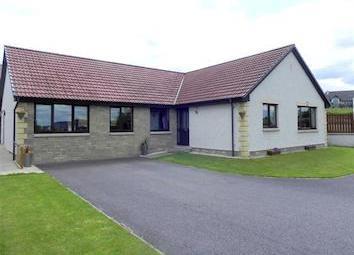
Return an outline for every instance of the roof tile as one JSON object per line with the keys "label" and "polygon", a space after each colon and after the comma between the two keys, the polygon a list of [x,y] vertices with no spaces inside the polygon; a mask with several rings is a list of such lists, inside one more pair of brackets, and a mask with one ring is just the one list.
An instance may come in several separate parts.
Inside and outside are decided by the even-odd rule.
{"label": "roof tile", "polygon": [[182,104],[246,96],[295,46],[291,45],[232,61],[185,73],[136,66],[64,55],[5,46],[5,55],[14,89],[15,96],[19,97],[57,99],[63,99],[108,102],[159,104],[171,105],[175,103]]}

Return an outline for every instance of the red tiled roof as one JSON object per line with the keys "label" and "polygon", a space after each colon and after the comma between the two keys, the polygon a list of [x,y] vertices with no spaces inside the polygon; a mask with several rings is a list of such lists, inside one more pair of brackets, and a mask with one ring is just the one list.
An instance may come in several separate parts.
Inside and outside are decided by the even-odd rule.
{"label": "red tiled roof", "polygon": [[96,60],[5,46],[5,55],[16,97],[57,99],[62,99],[109,102],[160,104],[171,105],[215,100],[240,97],[245,97],[295,46],[288,46],[198,70],[186,73],[175,72]]}
{"label": "red tiled roof", "polygon": [[168,71],[122,64],[57,54],[36,51],[6,46],[5,51],[6,58],[9,69],[15,96],[20,97],[80,100],[110,102],[142,103],[155,104],[173,104],[181,81],[183,77],[183,73]]}
{"label": "red tiled roof", "polygon": [[180,90],[177,102],[178,104],[204,101],[212,99],[213,100],[242,97],[246,96],[257,84],[296,46],[292,45],[284,47],[243,58],[220,64],[208,67],[187,73],[184,78],[183,85]]}

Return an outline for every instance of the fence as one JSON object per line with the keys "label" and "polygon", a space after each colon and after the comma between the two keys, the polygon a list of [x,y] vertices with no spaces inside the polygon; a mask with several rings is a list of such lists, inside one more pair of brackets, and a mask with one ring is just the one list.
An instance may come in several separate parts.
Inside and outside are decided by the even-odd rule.
{"label": "fence", "polygon": [[339,115],[331,114],[327,114],[327,129],[328,133],[354,133],[354,119],[353,114],[343,114]]}

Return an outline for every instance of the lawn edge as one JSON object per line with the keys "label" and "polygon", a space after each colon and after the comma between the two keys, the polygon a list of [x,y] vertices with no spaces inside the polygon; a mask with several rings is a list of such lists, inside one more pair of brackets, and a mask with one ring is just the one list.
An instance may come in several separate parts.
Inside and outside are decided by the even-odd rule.
{"label": "lawn edge", "polygon": [[135,233],[131,228],[126,225],[122,223],[121,223],[112,217],[107,214],[102,210],[76,192],[63,184],[63,183],[51,175],[46,172],[47,175],[58,183],[64,188],[86,203],[92,207],[97,211],[106,217],[114,223],[126,230],[130,234],[154,250],[159,254],[161,255],[165,255],[165,253],[164,253],[147,241]]}

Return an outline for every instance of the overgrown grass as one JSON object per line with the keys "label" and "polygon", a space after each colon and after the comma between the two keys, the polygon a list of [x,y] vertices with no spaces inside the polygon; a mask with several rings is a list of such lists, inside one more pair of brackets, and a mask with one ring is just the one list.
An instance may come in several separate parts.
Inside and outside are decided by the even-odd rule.
{"label": "overgrown grass", "polygon": [[332,108],[328,108],[327,111],[328,113],[338,115],[344,114],[343,115],[347,114],[351,114],[353,113],[353,109],[351,108],[338,108],[330,107]]}
{"label": "overgrown grass", "polygon": [[24,175],[0,176],[0,254],[73,254],[157,254],[154,250],[119,226],[82,200],[67,190],[47,174],[30,174]]}
{"label": "overgrown grass", "polygon": [[201,155],[186,153],[180,153],[163,156],[158,159],[160,160],[190,166],[207,169],[220,172],[244,175],[262,176],[292,178],[329,178],[347,175],[354,173],[354,148],[331,147],[310,151],[300,152],[256,159],[235,159]]}

